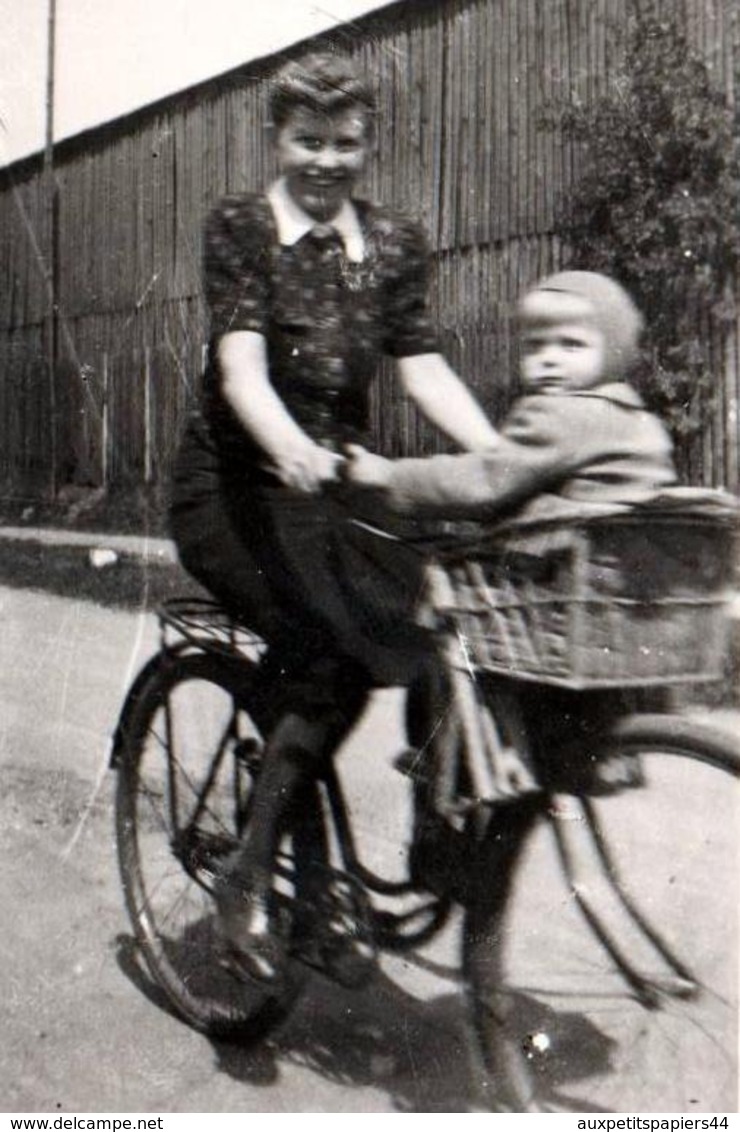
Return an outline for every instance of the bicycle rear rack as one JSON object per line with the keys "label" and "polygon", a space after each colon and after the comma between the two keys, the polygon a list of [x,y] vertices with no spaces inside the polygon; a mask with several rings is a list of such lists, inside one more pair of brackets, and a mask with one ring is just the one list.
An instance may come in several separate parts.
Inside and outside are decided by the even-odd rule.
{"label": "bicycle rear rack", "polygon": [[214,601],[192,597],[167,599],[157,610],[163,649],[167,651],[188,646],[198,650],[236,657],[241,657],[251,662],[257,662],[267,650],[267,644],[252,630],[236,621],[224,608]]}

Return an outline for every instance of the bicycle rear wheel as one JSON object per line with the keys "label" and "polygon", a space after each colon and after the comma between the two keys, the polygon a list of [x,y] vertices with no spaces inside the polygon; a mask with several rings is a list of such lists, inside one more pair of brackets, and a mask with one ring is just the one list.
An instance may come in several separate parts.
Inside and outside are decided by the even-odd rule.
{"label": "bicycle rear wheel", "polygon": [[[179,1015],[196,1028],[221,1037],[258,1038],[283,1018],[301,989],[304,971],[294,962],[279,989],[266,990],[237,978],[228,968],[211,890],[225,857],[236,847],[248,823],[251,788],[262,741],[248,710],[251,682],[249,664],[209,654],[189,654],[159,659],[135,686],[124,711],[119,736],[116,824],[119,864],[127,907],[139,946],[151,973]],[[281,928],[290,936],[301,879],[293,854],[280,861]],[[310,831],[295,829],[286,849]],[[308,823],[321,820],[317,815],[304,819]]]}
{"label": "bicycle rear wheel", "polygon": [[[483,890],[465,914],[465,964],[482,1064],[481,1073],[495,1104],[526,1111],[553,1096],[566,1111],[733,1112],[737,1096],[738,884],[740,870],[738,800],[739,752],[732,738],[676,716],[634,716],[621,721],[608,741],[612,752],[640,756],[646,785],[611,796],[582,800],[554,797],[548,821],[535,822],[532,802],[518,804],[519,831],[503,854],[514,878],[505,899],[488,901]],[[590,929],[578,901],[593,913],[626,962],[626,973]],[[570,889],[561,866],[566,857],[573,863],[577,882]],[[490,835],[490,861],[496,866],[495,824]]]}

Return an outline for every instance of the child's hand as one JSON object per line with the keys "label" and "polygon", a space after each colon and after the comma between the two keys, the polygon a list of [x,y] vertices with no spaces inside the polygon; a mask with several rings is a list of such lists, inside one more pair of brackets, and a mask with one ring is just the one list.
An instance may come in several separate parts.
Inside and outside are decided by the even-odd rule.
{"label": "child's hand", "polygon": [[346,464],[342,467],[342,477],[344,481],[360,486],[377,489],[385,489],[389,486],[393,461],[369,452],[360,445],[345,445]]}

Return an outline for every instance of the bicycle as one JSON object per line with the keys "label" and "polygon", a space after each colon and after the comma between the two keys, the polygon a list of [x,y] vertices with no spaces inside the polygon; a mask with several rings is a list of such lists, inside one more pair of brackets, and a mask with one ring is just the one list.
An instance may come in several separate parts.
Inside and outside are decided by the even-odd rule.
{"label": "bicycle", "polygon": [[[443,549],[427,570],[454,707],[443,760],[433,768],[413,750],[397,762],[411,779],[417,813],[434,828],[440,858],[458,861],[457,874],[389,881],[363,864],[339,770],[329,767],[283,839],[275,880],[278,920],[291,949],[288,974],[277,990],[237,980],[225,959],[211,895],[222,863],[242,837],[249,821],[249,789],[259,771],[262,737],[249,711],[264,644],[210,603],[178,600],[160,608],[161,649],[137,677],[123,708],[115,738],[117,844],[127,908],[147,967],[180,1017],[202,1032],[223,1038],[258,1041],[287,1016],[312,969],[348,987],[371,979],[379,954],[419,949],[439,932],[457,904],[463,908],[463,969],[475,1037],[476,1072],[488,1106],[500,1111],[546,1111],[559,1075],[580,1071],[590,1043],[609,1061],[590,1077],[589,1107],[638,1111],[730,1111],[733,1101],[737,1016],[737,796],[732,780],[740,777],[740,754],[730,737],[676,714],[622,714],[599,735],[599,753],[639,766],[642,786],[618,791],[564,793],[557,780],[543,781],[512,674],[512,648],[523,648],[522,616],[533,615],[547,647],[524,647],[530,669],[517,675],[534,687],[548,679],[570,691],[562,647],[553,648],[552,624],[562,627],[563,601],[544,598],[530,572],[513,602],[510,582],[522,560],[522,544],[505,552],[507,594],[492,595],[490,579],[480,573],[481,539],[460,550]],[[597,687],[683,681],[685,671],[628,679],[609,656]],[[566,545],[554,538],[555,560],[572,571],[577,538]],[[614,523],[608,523],[607,550],[601,559],[601,581],[614,563]],[[701,646],[689,677],[697,678],[709,660]],[[624,516],[616,518],[617,542],[624,541]],[[508,607],[503,661],[501,618]],[[623,600],[634,618],[635,595]]]}

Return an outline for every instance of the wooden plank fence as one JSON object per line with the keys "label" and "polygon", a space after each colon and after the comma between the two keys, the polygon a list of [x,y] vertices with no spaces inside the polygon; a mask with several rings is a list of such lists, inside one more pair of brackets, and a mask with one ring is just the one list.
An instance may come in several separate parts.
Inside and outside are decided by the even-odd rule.
{"label": "wooden plank fence", "polygon": [[[29,494],[43,490],[50,480],[51,429],[57,429],[58,482],[85,482],[113,487],[166,482],[186,410],[197,388],[206,333],[198,270],[201,220],[211,203],[224,192],[261,188],[274,173],[266,135],[265,76],[279,60],[263,60],[56,147],[58,286],[57,417],[50,416],[44,332],[48,298],[44,281],[43,209],[40,162],[34,158],[0,171],[0,491]],[[557,230],[558,203],[578,171],[579,154],[552,129],[538,127],[539,112],[551,101],[573,95],[587,102],[602,90],[619,57],[615,30],[625,22],[625,0],[409,0],[394,4],[316,40],[311,46],[337,45],[356,55],[377,78],[380,106],[380,153],[363,186],[368,194],[418,214],[428,230],[436,265],[432,298],[446,352],[494,413],[501,413],[512,396],[510,309],[521,288],[562,263],[564,248]],[[691,454],[689,473],[694,480],[738,487],[737,418],[740,389],[740,325],[712,345],[720,390],[705,432]],[[666,10],[679,15],[710,65],[718,86],[733,96],[740,24],[733,0],[665,0]],[[379,447],[388,452],[434,450],[440,442],[401,399],[388,371],[377,381],[373,414]]]}

